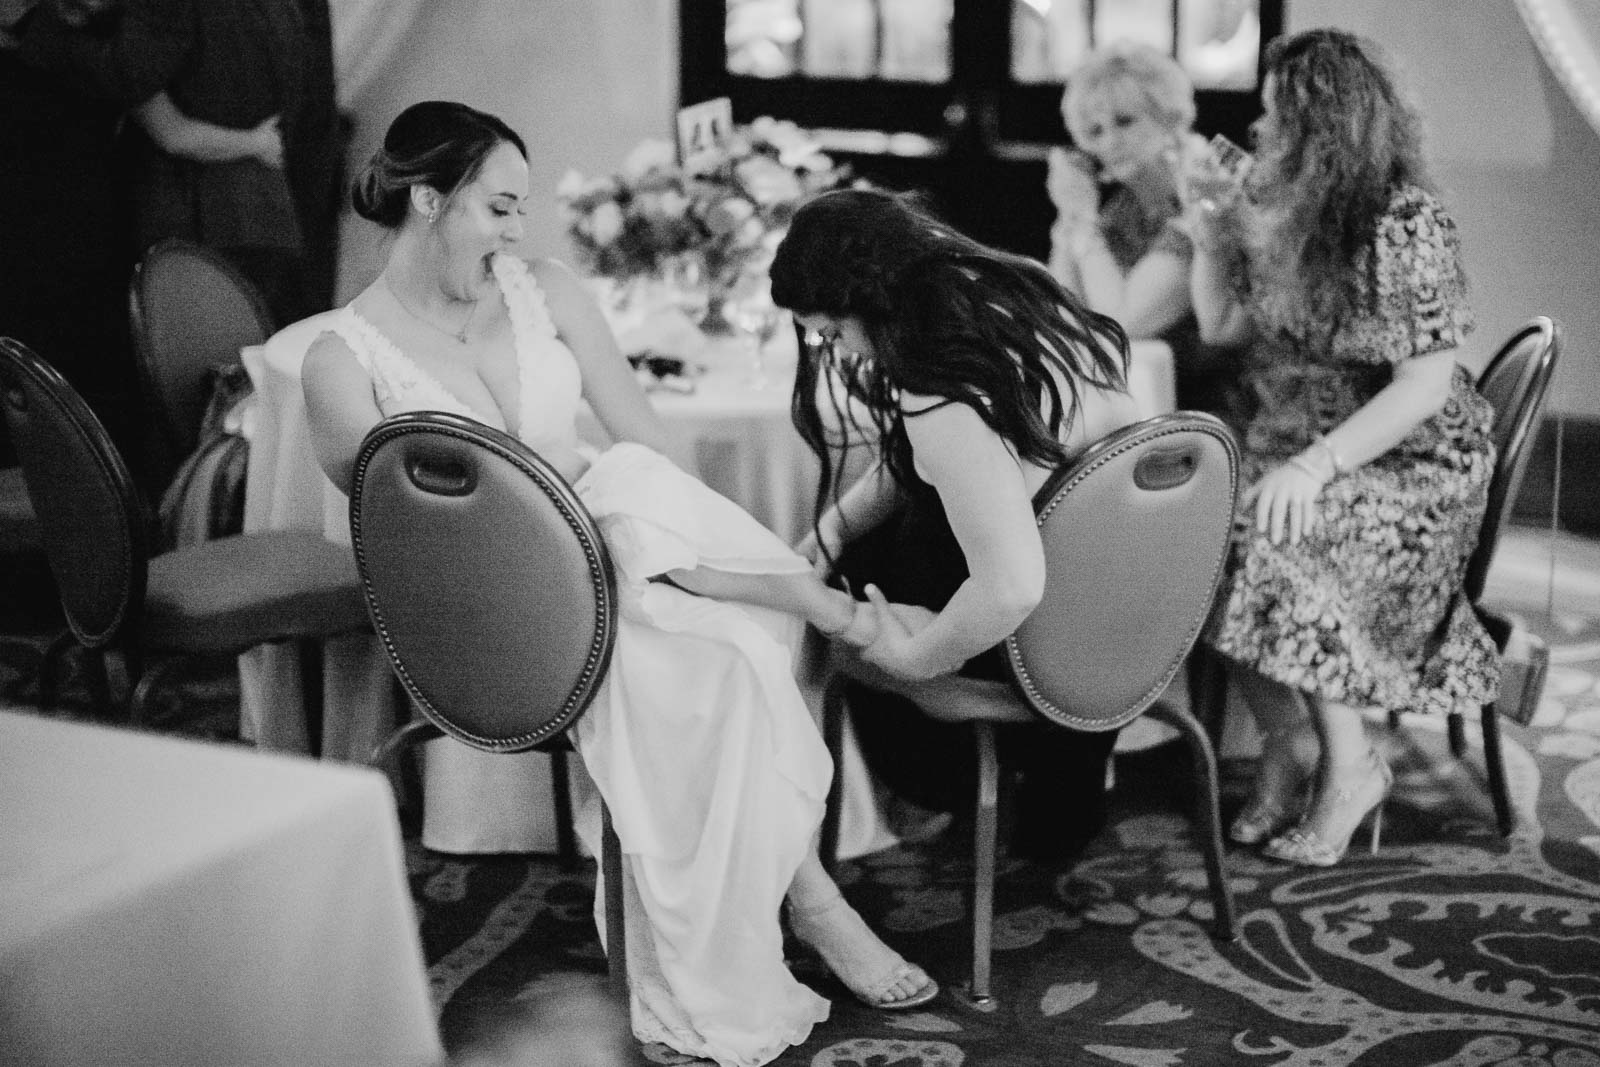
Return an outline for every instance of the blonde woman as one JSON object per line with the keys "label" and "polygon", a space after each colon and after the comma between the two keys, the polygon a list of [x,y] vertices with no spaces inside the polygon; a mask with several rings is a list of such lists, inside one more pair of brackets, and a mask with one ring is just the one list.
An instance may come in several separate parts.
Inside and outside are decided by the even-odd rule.
{"label": "blonde woman", "polygon": [[1058,214],[1051,235],[1050,271],[1094,310],[1118,320],[1131,339],[1162,339],[1173,349],[1178,407],[1212,412],[1236,422],[1242,407],[1236,387],[1232,351],[1201,342],[1188,289],[1192,246],[1182,224],[1183,202],[1181,174],[1183,156],[1204,147],[1192,130],[1196,112],[1191,80],[1171,57],[1146,45],[1117,43],[1095,51],[1069,74],[1062,102],[1062,115],[1076,148],[1051,152],[1049,190]]}

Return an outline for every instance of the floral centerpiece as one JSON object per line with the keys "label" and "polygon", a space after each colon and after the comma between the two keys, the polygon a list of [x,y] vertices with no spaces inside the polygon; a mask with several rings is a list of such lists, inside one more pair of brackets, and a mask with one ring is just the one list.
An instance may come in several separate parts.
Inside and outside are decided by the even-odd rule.
{"label": "floral centerpiece", "polygon": [[629,153],[618,174],[589,178],[570,170],[558,185],[557,196],[567,220],[569,234],[582,265],[593,274],[610,278],[625,288],[636,279],[660,277],[666,262],[689,252],[701,260],[713,300],[734,285],[743,271],[764,269],[798,206],[813,194],[843,185],[849,169],[835,164],[808,134],[792,123],[764,117],[736,128],[710,165],[697,174],[684,173],[671,142],[655,139],[643,141]]}

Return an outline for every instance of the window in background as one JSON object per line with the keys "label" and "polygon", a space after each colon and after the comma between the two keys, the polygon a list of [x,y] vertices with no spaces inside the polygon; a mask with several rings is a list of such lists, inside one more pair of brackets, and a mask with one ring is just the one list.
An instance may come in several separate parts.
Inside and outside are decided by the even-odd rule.
{"label": "window in background", "polygon": [[1197,89],[1250,90],[1256,87],[1261,31],[1257,0],[1013,0],[1011,21],[1012,77],[1019,83],[1060,82],[1091,47],[1119,40],[1137,40],[1174,55],[1190,75]]}
{"label": "window in background", "polygon": [[981,239],[1025,254],[1044,255],[1053,211],[1045,191],[1045,162],[1050,148],[1068,141],[1059,110],[1063,79],[1092,47],[1127,38],[1149,42],[1177,57],[1196,83],[1197,129],[1248,144],[1248,126],[1259,115],[1258,82],[1261,44],[1281,31],[1284,0],[721,0],[679,0],[680,100],[687,104],[727,95],[739,123],[764,115],[797,122],[860,176],[888,187],[925,190],[951,221]]}
{"label": "window in background", "polygon": [[727,68],[729,73],[762,78],[794,77],[942,82],[950,77],[950,28],[953,0],[727,0],[726,17]]}

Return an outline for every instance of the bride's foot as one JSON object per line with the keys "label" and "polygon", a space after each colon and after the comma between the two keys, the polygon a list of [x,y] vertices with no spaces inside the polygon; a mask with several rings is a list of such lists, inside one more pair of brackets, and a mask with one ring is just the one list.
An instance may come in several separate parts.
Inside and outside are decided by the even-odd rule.
{"label": "bride's foot", "polygon": [[933,999],[940,992],[937,983],[919,967],[908,962],[878,938],[856,911],[839,894],[826,902],[802,907],[791,904],[788,909],[791,926],[796,936],[816,951],[833,974],[865,1005],[882,1010],[901,1010],[919,1006]]}
{"label": "bride's foot", "polygon": [[1296,724],[1282,727],[1264,736],[1252,798],[1230,825],[1228,833],[1230,840],[1243,845],[1255,845],[1270,838],[1296,819],[1303,804],[1303,794],[1315,768],[1318,744],[1314,731],[1307,725]]}
{"label": "bride's foot", "polygon": [[1333,769],[1327,776],[1327,786],[1321,789],[1306,815],[1295,828],[1269,842],[1263,850],[1265,855],[1285,862],[1322,867],[1333,867],[1343,858],[1356,831],[1371,816],[1370,851],[1376,855],[1380,842],[1383,808],[1394,779],[1388,765],[1376,751],[1369,750],[1366,759],[1353,767]]}

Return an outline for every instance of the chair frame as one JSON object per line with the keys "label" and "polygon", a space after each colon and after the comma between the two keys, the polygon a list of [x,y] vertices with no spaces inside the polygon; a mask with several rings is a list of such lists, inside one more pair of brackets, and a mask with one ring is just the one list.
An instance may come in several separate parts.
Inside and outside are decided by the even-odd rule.
{"label": "chair frame", "polygon": [[[589,707],[606,678],[617,637],[618,599],[615,571],[598,524],[566,480],[549,464],[515,437],[468,418],[444,412],[408,412],[387,418],[366,435],[358,453],[349,497],[352,544],[369,613],[397,678],[410,702],[424,717],[401,725],[375,749],[368,763],[385,769],[404,751],[425,741],[448,736],[480,751],[506,753],[540,750],[550,755],[559,853],[565,863],[577,857],[567,760],[570,743],[565,733]],[[406,664],[406,652],[399,647],[372,579],[374,563],[363,520],[368,472],[380,451],[420,435],[447,438],[490,453],[525,474],[552,502],[583,549],[597,610],[584,665],[557,712],[513,737],[489,737],[465,727],[424,690]],[[624,999],[628,994],[623,876],[620,844],[612,824],[609,808],[602,799],[602,854],[599,858],[604,881],[608,971],[612,993]],[[414,465],[409,470],[414,481],[420,476]]]}
{"label": "chair frame", "polygon": [[[1066,468],[1056,473],[1035,496],[1035,515],[1041,527],[1093,473],[1125,453],[1179,433],[1205,433],[1222,444],[1228,467],[1227,521],[1219,523],[1214,565],[1178,653],[1151,675],[1151,683],[1137,700],[1118,709],[1068,709],[1058,702],[1030,669],[1026,645],[1016,633],[1005,639],[1012,705],[975,716],[942,714],[925,706],[923,711],[944,721],[967,721],[973,726],[978,762],[972,907],[972,970],[966,996],[980,1006],[992,1001],[992,926],[998,846],[999,770],[994,723],[1049,722],[1081,730],[1119,729],[1148,710],[1177,728],[1188,744],[1200,782],[1194,815],[1203,848],[1214,909],[1213,936],[1226,943],[1236,939],[1235,909],[1223,862],[1218,765],[1209,734],[1186,708],[1156,701],[1184,663],[1205,622],[1223,575],[1238,484],[1239,451],[1231,431],[1218,419],[1196,412],[1177,412],[1148,419],[1108,435]],[[823,736],[836,759],[842,748],[849,668],[835,670],[825,687],[823,701]],[[820,855],[830,864],[836,860],[839,829],[839,783],[836,775],[825,812]]]}
{"label": "chair frame", "polygon": [[[1536,316],[1512,335],[1486,365],[1477,380],[1477,391],[1491,399],[1510,374],[1508,399],[1515,403],[1509,412],[1496,411],[1496,437],[1501,449],[1489,487],[1486,509],[1477,544],[1466,568],[1462,591],[1503,655],[1512,632],[1511,622],[1480,603],[1504,524],[1508,521],[1531,457],[1531,448],[1563,343],[1561,326],[1547,316]],[[1497,701],[1480,706],[1480,725],[1487,783],[1500,835],[1509,837],[1515,826],[1503,758]],[[1453,757],[1464,760],[1468,750],[1463,716],[1456,710],[1447,716],[1447,734]],[[1548,662],[1547,655],[1533,664],[1529,685],[1541,690]],[[1501,418],[1510,418],[1509,426],[1501,433]]]}
{"label": "chair frame", "polygon": [[[63,607],[69,629],[47,647],[40,668],[40,705],[47,710],[53,705],[55,661],[74,643],[88,653],[86,661],[91,697],[99,713],[109,717],[114,706],[106,663],[109,654],[119,653],[126,666],[130,687],[124,712],[131,723],[143,723],[148,699],[176,661],[159,662],[146,669],[147,650],[138,629],[147,589],[148,570],[155,538],[153,517],[120,454],[92,410],[58,371],[24,345],[10,338],[0,338],[0,355],[52,404],[86,449],[111,500],[120,536],[110,550],[117,554],[117,579],[113,605],[103,619],[91,625],[63,598]],[[322,636],[292,637],[300,658],[302,682],[308,713],[320,723],[322,702]],[[26,404],[26,398],[6,393],[4,404]],[[29,491],[43,520],[32,486]]]}
{"label": "chair frame", "polygon": [[[251,309],[259,337],[251,343],[264,343],[278,328],[261,292],[234,264],[216,250],[175,236],[153,243],[133,269],[128,288],[128,306],[140,383],[151,406],[156,414],[162,446],[169,451],[166,467],[173,470],[198,444],[201,411],[192,419],[177,409],[171,380],[177,376],[165,368],[154,336],[153,280],[169,259],[187,259],[203,264],[228,282]],[[237,349],[228,354],[237,361]]]}

